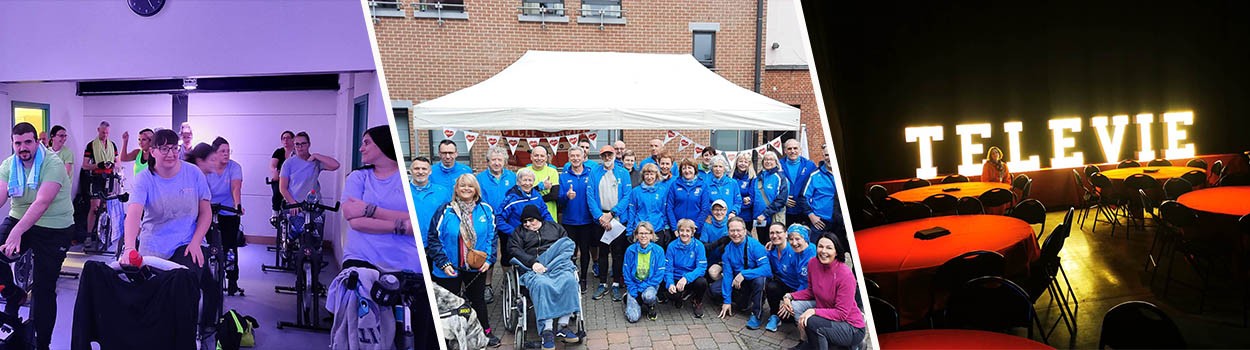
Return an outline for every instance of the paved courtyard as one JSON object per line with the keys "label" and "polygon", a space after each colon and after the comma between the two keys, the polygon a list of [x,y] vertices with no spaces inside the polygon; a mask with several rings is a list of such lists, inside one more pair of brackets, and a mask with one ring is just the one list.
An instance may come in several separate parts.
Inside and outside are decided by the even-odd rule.
{"label": "paved courtyard", "polygon": [[[736,311],[733,317],[723,320],[716,317],[721,305],[705,302],[704,318],[695,318],[688,302],[682,309],[675,309],[671,303],[658,305],[658,317],[656,321],[648,321],[645,314],[639,322],[631,324],[624,319],[622,302],[612,302],[610,294],[599,300],[591,300],[594,289],[593,283],[582,296],[587,336],[582,344],[564,344],[557,341],[557,349],[788,349],[798,343],[798,331],[793,323],[782,323],[777,332],[764,331],[762,327],[766,320],[762,320],[760,330],[746,329],[747,316]],[[489,306],[492,325],[502,340],[505,348],[512,348],[515,339],[511,330],[503,330],[502,310],[503,290],[503,273],[496,273],[492,285],[496,289],[495,302]],[[531,312],[526,342],[537,341],[538,337]]]}

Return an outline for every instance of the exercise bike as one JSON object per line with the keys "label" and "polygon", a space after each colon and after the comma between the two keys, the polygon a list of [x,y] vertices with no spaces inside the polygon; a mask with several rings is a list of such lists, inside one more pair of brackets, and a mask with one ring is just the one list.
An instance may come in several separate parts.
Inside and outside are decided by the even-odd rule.
{"label": "exercise bike", "polygon": [[[210,245],[209,256],[210,268],[212,269],[213,275],[223,291],[228,290],[228,282],[226,276],[229,271],[238,271],[238,264],[237,260],[238,254],[237,248],[232,248],[228,249],[224,247],[222,234],[219,228],[219,218],[222,211],[238,215],[242,214],[239,209],[218,204],[212,204],[211,207],[213,214],[208,239]],[[243,297],[243,290],[239,288],[239,295]]]}
{"label": "exercise bike", "polygon": [[[395,327],[394,348],[398,350],[412,350],[427,347],[432,344],[417,344],[417,338],[414,329],[414,319],[429,319],[430,315],[414,315],[413,305],[426,305],[424,280],[421,275],[411,271],[381,273],[371,288],[370,298],[378,305],[382,307],[392,307],[395,318]],[[343,284],[347,289],[354,290],[359,287],[359,275],[353,270]]]}
{"label": "exercise bike", "polygon": [[83,252],[88,254],[105,255],[111,255],[115,259],[119,258],[120,250],[112,249],[114,224],[108,208],[108,203],[115,199],[123,203],[128,202],[129,194],[125,192],[113,195],[115,182],[119,182],[122,178],[115,174],[93,174],[89,176],[102,178],[104,182],[103,188],[92,188],[90,198],[99,200],[99,205],[94,208],[96,215],[96,236],[88,238],[95,241],[84,242]]}
{"label": "exercise bike", "polygon": [[[338,212],[340,205],[337,201],[333,207],[320,204],[317,194],[314,190],[304,202],[284,205],[283,209],[299,209],[302,213],[287,217],[288,227],[285,238],[288,242],[285,250],[291,254],[293,266],[296,273],[296,281],[293,287],[275,286],[275,293],[293,292],[296,296],[296,322],[283,321],[279,322],[277,328],[282,329],[286,327],[325,332],[329,332],[329,328],[323,326],[320,310],[324,305],[319,302],[324,293],[324,286],[317,281],[323,265],[324,219],[323,215],[325,211]],[[303,269],[305,264],[309,266],[308,270]]]}
{"label": "exercise bike", "polygon": [[[289,229],[289,224],[287,210],[280,208],[270,217],[270,222],[275,230],[275,241],[274,246],[267,247],[267,250],[274,252],[274,261],[273,265],[261,265],[263,272],[275,271],[280,272],[292,272],[295,270],[291,263],[290,251],[287,249],[288,243],[286,231]],[[279,180],[266,178],[264,184],[272,186],[277,184]]]}

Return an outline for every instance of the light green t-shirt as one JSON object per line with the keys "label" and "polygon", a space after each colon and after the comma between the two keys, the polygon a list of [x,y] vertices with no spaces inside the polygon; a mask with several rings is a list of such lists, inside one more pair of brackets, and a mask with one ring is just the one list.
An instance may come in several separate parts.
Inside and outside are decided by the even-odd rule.
{"label": "light green t-shirt", "polygon": [[[526,167],[535,173],[535,183],[545,182],[549,180],[553,183],[559,184],[559,174],[555,167],[549,164],[542,170],[538,170],[531,165]],[[552,217],[557,219],[558,223],[558,215],[556,201],[547,201],[548,210]],[[543,196],[550,192],[550,187],[540,192]],[[561,189],[561,191],[567,191],[567,189]]]}
{"label": "light green t-shirt", "polygon": [[70,165],[74,164],[74,160],[72,151],[67,147],[61,147],[63,148],[55,154],[62,160],[63,164],[70,164]]}
{"label": "light green t-shirt", "polygon": [[651,271],[651,265],[650,267],[651,260],[650,256],[651,252],[649,249],[644,252],[640,251],[637,255],[637,266],[635,276],[638,280],[647,280]]}
{"label": "light green t-shirt", "polygon": [[[73,225],[73,208],[70,193],[71,187],[70,180],[66,172],[64,163],[59,156],[55,157],[45,154],[39,180],[41,184],[51,182],[57,182],[62,186],[42,217],[34,224],[39,227],[53,229],[60,229],[67,228]],[[11,198],[11,205],[10,216],[20,220],[25,214],[37,196],[37,190],[27,190],[22,197]],[[0,180],[7,183],[12,169],[12,162],[17,161],[15,156],[10,156],[0,163]]]}

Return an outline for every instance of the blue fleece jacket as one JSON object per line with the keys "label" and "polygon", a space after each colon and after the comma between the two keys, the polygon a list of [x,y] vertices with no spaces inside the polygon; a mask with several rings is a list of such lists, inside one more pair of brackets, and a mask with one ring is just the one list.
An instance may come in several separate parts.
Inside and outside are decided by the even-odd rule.
{"label": "blue fleece jacket", "polygon": [[[599,185],[603,180],[608,171],[606,167],[600,166],[591,170],[590,174],[590,178],[587,190],[588,193],[587,200],[588,209],[592,217],[596,220],[603,215],[602,200],[602,196],[599,192]],[[617,196],[617,205],[611,209],[615,216],[619,216],[625,207],[622,205],[632,189],[629,172],[621,165],[614,165],[611,170],[612,174],[616,178]]]}
{"label": "blue fleece jacket", "polygon": [[804,213],[813,212],[824,221],[827,225],[840,222],[839,220],[834,220],[835,216],[839,216],[840,212],[836,190],[834,177],[830,170],[822,163],[819,170],[811,175],[809,180],[802,190],[799,202],[799,206],[804,207]]}
{"label": "blue fleece jacket", "polygon": [[444,166],[441,162],[437,162],[431,165],[431,173],[428,180],[432,183],[438,184],[450,189],[454,187],[455,182],[458,177],[463,174],[472,174],[472,169],[467,165],[456,162],[452,167],[448,168]]}
{"label": "blue fleece jacket", "polygon": [[[817,170],[816,164],[804,157],[800,157],[796,160],[791,160],[788,158],[781,159],[780,164],[789,184],[793,184],[790,187],[789,196],[793,196],[797,201],[803,190],[799,184],[806,184],[811,174]],[[799,212],[786,212],[790,215],[806,214],[808,212],[800,210]],[[797,205],[795,209],[799,209]]]}
{"label": "blue fleece jacket", "polygon": [[[649,287],[655,287],[659,289],[661,284],[667,275],[667,266],[664,249],[654,242],[649,243],[647,247],[643,248],[637,241],[629,246],[625,253],[622,271],[623,279],[626,285],[629,295],[636,298],[642,292]],[[645,279],[639,279],[637,275],[637,271],[639,264],[639,253],[649,253],[649,269]]]}
{"label": "blue fleece jacket", "polygon": [[669,222],[669,227],[677,228],[677,223],[681,218],[690,219],[697,223],[703,222],[710,211],[710,202],[708,192],[705,188],[703,182],[696,177],[694,180],[674,179],[667,190],[667,218]]}
{"label": "blue fleece jacket", "polygon": [[[740,197],[744,199],[749,197],[751,201],[751,205],[744,205],[740,210],[739,214],[745,217],[754,218],[757,214],[755,210],[754,202],[757,200],[756,195],[756,177],[748,177],[748,174],[744,172],[735,172],[732,176],[735,181],[737,181]],[[745,199],[741,202],[745,204]]]}
{"label": "blue fleece jacket", "polygon": [[723,274],[721,292],[725,301],[732,300],[732,283],[737,274],[741,273],[746,280],[762,277],[772,277],[772,272],[767,251],[761,243],[753,237],[747,234],[742,243],[730,243],[726,244],[722,258]]}
{"label": "blue fleece jacket", "polygon": [[705,189],[708,198],[703,207],[705,207],[710,213],[711,203],[718,199],[724,200],[728,206],[728,212],[738,216],[742,216],[742,212],[741,195],[739,191],[739,185],[737,181],[728,175],[717,178],[713,175],[709,173],[705,179]]}
{"label": "blue fleece jacket", "polygon": [[810,245],[802,252],[795,252],[789,244],[786,244],[785,251],[776,262],[772,259],[776,252],[770,252],[770,264],[773,264],[774,273],[774,277],[796,291],[808,288],[808,273],[807,269],[808,263],[816,254],[816,246]]}
{"label": "blue fleece jacket", "polygon": [[451,193],[449,189],[443,186],[431,183],[425,185],[420,187],[410,182],[409,189],[412,194],[413,201],[412,206],[416,212],[420,237],[424,240],[433,222],[433,217],[438,209],[451,200]]}
{"label": "blue fleece jacket", "polygon": [[[764,170],[757,176],[756,181],[758,181],[755,191],[757,200],[753,202],[755,216],[752,219],[760,215],[764,215],[768,224],[772,224],[772,215],[780,211],[785,207],[788,192],[789,194],[789,181],[780,172],[780,168],[772,168],[774,169]],[[771,202],[763,201],[766,196]]]}
{"label": "blue fleece jacket", "polygon": [[515,172],[504,167],[498,177],[491,174],[489,169],[479,172],[476,177],[481,189],[483,200],[493,208],[497,209],[501,209],[504,204],[503,202],[507,192],[515,186],[517,181]]}
{"label": "blue fleece jacket", "polygon": [[[471,271],[462,255],[460,242],[463,238],[461,230],[461,218],[455,213],[455,202],[446,204],[439,210],[434,218],[434,223],[429,232],[427,241],[432,243],[427,248],[431,250],[430,257],[434,266],[439,267],[449,263],[453,265],[459,271]],[[474,231],[476,235],[473,248],[485,252],[487,256],[487,261],[491,266],[495,264],[496,235],[493,208],[484,202],[480,202],[474,207],[472,215]],[[434,268],[432,272],[435,277],[442,278],[451,278],[440,268]]]}
{"label": "blue fleece jacket", "polygon": [[[727,230],[728,216],[721,220],[716,220],[713,216],[710,222],[700,222],[700,228],[698,234],[699,239],[706,246],[727,235]],[[723,245],[721,248],[707,252],[707,256],[710,264],[715,264],[720,263],[723,251]]]}
{"label": "blue fleece jacket", "polygon": [[531,189],[530,193],[525,193],[518,187],[514,187],[506,193],[503,206],[495,217],[496,229],[509,237],[521,224],[521,214],[524,208],[529,205],[533,205],[537,207],[542,214],[544,221],[554,221],[541,195],[537,189]]}
{"label": "blue fleece jacket", "polygon": [[622,224],[626,226],[626,234],[631,237],[638,223],[645,221],[651,223],[656,231],[669,229],[666,217],[666,198],[658,186],[649,186],[642,184],[632,189],[622,203],[618,204],[617,208],[623,208],[621,215]]}
{"label": "blue fleece jacket", "polygon": [[[582,171],[575,174],[571,169],[559,175],[559,191],[557,199],[558,210],[561,214],[559,218],[561,224],[570,225],[584,225],[592,223],[594,218],[598,216],[599,212],[589,212],[587,202],[589,196],[587,190],[590,180],[591,168],[583,166]],[[567,195],[570,188],[574,191],[575,195],[571,200]]]}
{"label": "blue fleece jacket", "polygon": [[680,239],[676,239],[669,243],[666,253],[666,257],[669,265],[667,275],[665,281],[667,285],[672,285],[682,278],[686,278],[687,283],[691,283],[696,279],[704,275],[707,269],[708,261],[705,248],[702,242],[696,239],[691,239],[690,243],[682,243]]}

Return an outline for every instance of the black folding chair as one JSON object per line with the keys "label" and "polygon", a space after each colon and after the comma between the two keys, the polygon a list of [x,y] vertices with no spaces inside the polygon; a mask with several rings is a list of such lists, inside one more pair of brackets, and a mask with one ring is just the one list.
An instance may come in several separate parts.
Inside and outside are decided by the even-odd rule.
{"label": "black folding chair", "polygon": [[[1018,327],[1026,328],[1030,339],[1033,335],[1033,326],[1036,321],[1036,313],[1030,298],[1022,288],[1009,280],[995,276],[978,277],[967,282],[948,299],[946,311],[946,319],[950,327],[960,329],[972,329],[1001,332]],[[1043,342],[1047,341],[1046,333],[1042,333]],[[1042,328],[1039,321],[1038,328]]]}
{"label": "black folding chair", "polygon": [[1189,181],[1182,178],[1172,178],[1165,182],[1163,187],[1164,193],[1164,198],[1167,200],[1176,200],[1182,195],[1193,190],[1193,186]]}
{"label": "black folding chair", "polygon": [[960,215],[970,215],[985,214],[981,201],[975,197],[964,197],[959,199],[956,205],[956,212]]}
{"label": "black folding chair", "polygon": [[904,190],[922,187],[929,186],[932,184],[928,180],[916,178],[913,178],[904,183]]}
{"label": "black folding chair", "polygon": [[1141,167],[1140,163],[1134,160],[1122,160],[1117,166],[1117,168],[1130,168]]}
{"label": "black folding chair", "polygon": [[1044,232],[1046,223],[1046,208],[1041,202],[1035,199],[1028,199],[1019,203],[1009,212],[1009,216],[1022,220],[1031,225],[1042,224],[1041,228],[1037,231],[1036,239],[1040,240],[1041,233]]}
{"label": "black folding chair", "polygon": [[929,318],[932,327],[944,323],[936,318],[942,313],[937,307],[939,293],[947,294],[952,293],[970,280],[984,276],[1004,276],[1006,265],[1005,257],[996,252],[980,250],[968,252],[947,261],[936,270],[930,288]]}
{"label": "black folding chair", "polygon": [[[1035,306],[1042,294],[1049,292],[1051,296],[1048,306],[1052,304],[1058,304],[1059,316],[1044,335],[1047,337],[1054,332],[1060,321],[1064,322],[1070,334],[1076,335],[1076,315],[1079,309],[1078,301],[1061,263],[1060,253],[1066,240],[1070,235],[1071,226],[1067,224],[1059,224],[1045,240],[1039,259],[1032,264],[1030,270],[1032,272],[1027,287],[1028,292]],[[1059,283],[1058,277],[1062,277],[1064,283]]]}
{"label": "black folding chair", "polygon": [[963,175],[959,174],[952,174],[954,175],[949,175],[943,178],[941,181],[942,184],[954,183],[958,183],[969,182],[969,178]]}
{"label": "black folding chair", "polygon": [[900,329],[899,320],[899,315],[897,309],[892,305],[879,297],[869,296],[869,303],[874,324],[877,334],[882,334],[896,332]]}
{"label": "black folding chair", "polygon": [[1191,188],[1199,188],[1206,187],[1207,183],[1207,175],[1204,171],[1200,170],[1192,170],[1180,176],[1180,178],[1188,182],[1191,186]]}
{"label": "black folding chair", "polygon": [[1119,304],[1112,308],[1104,315],[1098,349],[1104,349],[1109,347],[1115,349],[1181,349],[1186,348],[1186,343],[1179,329],[1170,317],[1156,306],[1145,301],[1130,301]]}
{"label": "black folding chair", "polygon": [[892,223],[927,218],[932,216],[932,210],[926,205],[921,203],[907,202],[889,210],[886,214],[886,218],[887,222]]}
{"label": "black folding chair", "polygon": [[1186,163],[1186,167],[1192,167],[1199,168],[1203,170],[1207,170],[1208,166],[1205,160],[1199,158],[1195,158]]}
{"label": "black folding chair", "polygon": [[997,207],[1009,204],[1015,200],[1014,195],[1010,190],[999,188],[993,188],[982,193],[979,198],[985,208],[990,208]]}
{"label": "black folding chair", "polygon": [[930,196],[923,200],[923,203],[931,209],[934,215],[942,215],[954,212],[958,203],[958,199],[951,195],[943,193],[939,193]]}
{"label": "black folding chair", "polygon": [[1170,160],[1162,159],[1155,159],[1148,162],[1147,166],[1154,167],[1168,166],[1172,166],[1173,165]]}

